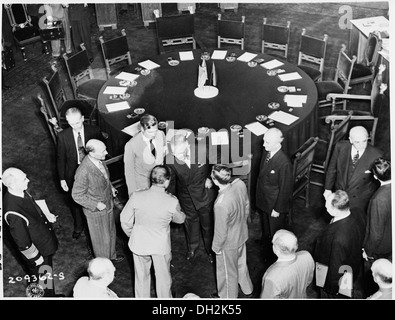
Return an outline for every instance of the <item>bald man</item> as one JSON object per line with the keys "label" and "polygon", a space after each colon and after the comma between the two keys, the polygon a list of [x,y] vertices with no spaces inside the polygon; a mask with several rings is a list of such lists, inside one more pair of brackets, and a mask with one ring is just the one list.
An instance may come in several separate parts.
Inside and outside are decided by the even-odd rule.
{"label": "bald man", "polygon": [[[328,166],[326,175],[324,196],[325,198],[335,190],[342,190],[346,191],[349,197],[350,204],[350,208],[359,207],[366,213],[368,204],[371,197],[379,187],[379,184],[372,174],[371,169],[376,159],[383,155],[382,151],[368,144],[368,132],[363,126],[356,126],[351,129],[349,135],[349,141],[341,141],[336,144]],[[354,158],[358,161],[353,161]]]}
{"label": "bald man", "polygon": [[378,284],[379,290],[375,293],[367,298],[371,300],[392,300],[392,286],[393,270],[391,261],[386,259],[382,258],[375,261],[372,265],[371,269],[373,276],[374,281]]}
{"label": "bald man", "polygon": [[107,152],[105,144],[101,141],[96,139],[91,139],[86,144],[85,148],[88,154],[83,160],[76,171],[74,184],[72,190],[72,196],[75,202],[81,205],[85,216],[87,220],[89,232],[95,257],[104,257],[110,259],[114,262],[119,262],[123,260],[122,256],[117,257],[115,249],[116,239],[116,230],[113,212],[113,199],[116,194],[116,190],[111,183],[108,168],[104,162]]}
{"label": "bald man", "polygon": [[264,150],[261,158],[260,169],[257,181],[256,196],[256,208],[260,211],[263,224],[263,228],[262,241],[265,236],[271,238],[277,230],[284,228],[285,224],[285,217],[289,210],[289,200],[293,189],[292,166],[288,156],[284,152],[281,148],[281,144],[283,140],[283,134],[278,128],[271,128],[264,134],[263,141]]}

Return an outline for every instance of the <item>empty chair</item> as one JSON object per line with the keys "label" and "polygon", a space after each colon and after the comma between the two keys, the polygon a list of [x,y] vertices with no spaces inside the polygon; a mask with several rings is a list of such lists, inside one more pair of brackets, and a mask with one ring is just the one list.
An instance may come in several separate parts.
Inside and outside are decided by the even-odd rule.
{"label": "empty chair", "polygon": [[278,58],[287,60],[290,35],[290,26],[291,22],[287,20],[287,25],[285,26],[275,25],[271,24],[267,24],[267,18],[263,18],[262,33],[262,43],[261,52],[270,54]]}
{"label": "empty chair", "polygon": [[350,85],[361,83],[365,83],[369,81],[373,82],[375,75],[375,70],[379,55],[379,51],[381,50],[382,46],[382,40],[381,35],[379,31],[372,31],[369,35],[366,47],[364,53],[364,58],[362,63],[355,63],[352,71]]}
{"label": "empty chair", "polygon": [[125,29],[121,29],[121,35],[111,39],[105,41],[101,35],[99,38],[102,52],[106,68],[107,73],[107,77],[111,76],[114,73],[119,70],[119,68],[123,67],[122,65],[115,70],[111,71],[111,66],[121,63],[126,61],[128,65],[132,64],[131,54],[129,48],[126,35]]}
{"label": "empty chair", "polygon": [[346,48],[343,44],[339,54],[337,64],[335,72],[335,76],[333,80],[323,81],[316,82],[318,94],[319,107],[324,107],[331,106],[331,103],[326,100],[327,95],[330,93],[347,93],[350,87],[351,74],[356,58],[354,55],[352,59],[350,59],[345,52]]}
{"label": "empty chair", "polygon": [[[126,189],[126,181],[124,175],[124,167],[123,154],[117,156],[111,157],[103,161],[106,163],[106,164],[110,174],[111,183],[117,190],[119,195],[121,190],[125,191],[125,194],[127,194]],[[124,201],[121,201],[119,196],[114,198],[114,205],[117,209],[122,210],[124,206]]]}
{"label": "empty chair", "polygon": [[60,131],[64,130],[59,126],[58,121],[56,115],[54,115],[49,107],[40,94],[37,95],[37,100],[39,104],[40,108],[40,112],[42,113],[44,117],[45,123],[50,133],[52,139],[55,145],[57,144],[57,135]]}
{"label": "empty chair", "polygon": [[305,201],[305,206],[309,208],[310,184],[310,174],[313,162],[314,160],[315,150],[319,137],[311,137],[297,150],[291,158],[293,166],[293,178],[294,184],[293,191],[291,195],[290,204],[289,221],[292,225],[293,221],[293,202],[297,197],[301,196]]}
{"label": "empty chair", "polygon": [[242,16],[241,21],[227,20],[221,20],[222,15],[218,13],[217,30],[217,45],[219,49],[223,43],[224,44],[239,45],[242,50],[244,50],[245,28],[245,16]]}
{"label": "empty chair", "polygon": [[193,49],[196,49],[195,27],[194,24],[194,14],[182,14],[180,15],[169,16],[161,17],[156,17],[156,25],[159,53],[165,53],[167,48],[171,48],[174,46],[187,45]]}
{"label": "empty chair", "polygon": [[27,60],[25,49],[26,46],[37,42],[41,42],[43,46],[43,53],[49,54],[49,50],[46,44],[41,37],[39,28],[33,25],[30,17],[27,12],[26,4],[3,4],[6,11],[12,30],[13,37],[16,44],[21,51],[24,62]]}
{"label": "empty chair", "polygon": [[299,51],[298,58],[298,67],[304,71],[307,75],[315,81],[321,81],[323,76],[324,68],[324,64],[326,52],[327,43],[328,39],[328,35],[325,33],[323,39],[321,39],[306,35],[306,30],[307,29],[303,28],[301,38]]}
{"label": "empty chair", "polygon": [[70,81],[72,85],[75,100],[76,99],[80,98],[83,99],[92,100],[96,101],[100,90],[104,84],[106,80],[98,79],[94,78],[88,55],[85,46],[81,43],[81,48],[82,50],[69,57],[65,54],[63,55]]}

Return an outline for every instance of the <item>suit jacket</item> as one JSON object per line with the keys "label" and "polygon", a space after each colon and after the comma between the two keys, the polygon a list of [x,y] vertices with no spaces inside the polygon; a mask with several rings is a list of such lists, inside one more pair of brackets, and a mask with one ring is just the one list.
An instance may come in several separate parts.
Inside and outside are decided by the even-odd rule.
{"label": "suit jacket", "polygon": [[217,253],[223,250],[230,249],[237,249],[248,240],[248,231],[247,220],[249,212],[249,200],[246,186],[244,182],[239,179],[235,179],[232,183],[228,185],[226,189],[220,190],[214,205],[214,222],[215,226],[214,231],[214,236],[212,246],[212,250]]}
{"label": "suit jacket", "polygon": [[150,186],[150,175],[152,168],[163,163],[166,147],[166,141],[164,133],[162,131],[158,131],[155,138],[156,148],[156,157],[153,156],[148,145],[143,139],[142,131],[133,137],[126,143],[124,151],[125,176],[129,197],[135,191],[139,189],[144,189]]}
{"label": "suit jacket", "polygon": [[351,207],[358,206],[365,210],[369,200],[378,187],[378,181],[373,176],[370,170],[375,160],[384,154],[380,150],[370,145],[368,145],[363,154],[358,161],[351,177],[348,180],[348,176],[351,160],[351,150],[352,144],[348,141],[341,141],[336,144],[327,170],[325,182],[325,189],[334,191],[338,190],[342,190],[346,191],[349,197]]}
{"label": "suit jacket", "polygon": [[358,275],[362,261],[362,247],[365,225],[361,216],[363,214],[360,208],[355,208],[348,217],[334,222],[328,225],[320,236],[318,237],[315,249],[314,260],[328,266],[328,271],[324,287],[327,292],[334,294],[338,292],[339,286],[338,282],[343,273],[339,272],[340,266],[349,266],[352,268],[354,281]]}
{"label": "suit jacket", "polygon": [[166,192],[164,188],[153,185],[151,188],[134,192],[129,199],[121,213],[120,219],[122,228],[126,234],[130,237],[129,242],[129,247],[132,252],[138,255],[165,255],[171,252],[170,226],[170,222],[183,223],[185,219],[185,214],[181,211],[179,203],[176,197]]}
{"label": "suit jacket", "polygon": [[277,261],[268,268],[265,273],[262,280],[262,288],[261,299],[304,299],[307,297],[306,293],[306,289],[313,279],[315,267],[314,261],[311,255],[308,251],[303,250],[303,251],[296,252],[296,258],[290,261]]}
{"label": "suit jacket", "polygon": [[380,187],[372,197],[369,204],[368,210],[366,230],[364,242],[364,247],[365,251],[369,257],[374,257],[375,259],[382,258],[388,258],[392,253],[392,226],[391,195],[391,183]]}
{"label": "suit jacket", "polygon": [[113,206],[112,184],[109,179],[110,175],[107,167],[105,163],[102,163],[107,173],[107,179],[102,173],[98,167],[93,163],[89,156],[86,156],[76,171],[74,184],[72,190],[72,197],[74,201],[82,206],[85,213],[92,214],[98,212],[97,206],[98,202],[104,203],[107,211],[112,210]]}
{"label": "suit jacket", "polygon": [[269,161],[269,162],[265,164],[265,160],[267,153],[266,149],[263,151],[257,183],[256,192],[256,206],[264,212],[271,213],[273,209],[281,213],[285,213],[289,211],[290,202],[290,198],[293,188],[292,165],[287,155],[286,155],[281,148]]}
{"label": "suit jacket", "polygon": [[[58,134],[57,141],[57,163],[58,175],[60,180],[65,180],[70,190],[72,188],[74,181],[74,176],[78,166],[78,157],[75,140],[74,139],[72,128],[68,126],[68,128],[62,131]],[[85,143],[91,139],[97,139],[102,140],[102,137],[99,128],[93,126],[85,125],[84,123],[84,137]]]}

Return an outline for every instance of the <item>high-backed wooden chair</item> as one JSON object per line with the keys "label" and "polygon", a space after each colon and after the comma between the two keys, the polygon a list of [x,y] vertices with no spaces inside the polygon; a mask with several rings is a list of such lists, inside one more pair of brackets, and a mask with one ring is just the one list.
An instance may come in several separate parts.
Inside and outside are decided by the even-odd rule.
{"label": "high-backed wooden chair", "polygon": [[328,35],[324,34],[323,40],[318,38],[306,35],[306,30],[304,27],[302,30],[298,59],[298,67],[304,71],[311,78],[315,81],[321,81],[323,76],[324,68],[324,64],[328,39]]}
{"label": "high-backed wooden chair", "polygon": [[[296,198],[300,196],[305,200],[305,206],[309,208],[310,186],[310,174],[314,159],[315,149],[319,139],[318,137],[311,137],[292,155],[291,159],[293,166],[293,180],[294,182],[293,191],[290,198],[290,204],[289,221],[292,225],[293,221],[293,203]],[[301,194],[304,193],[304,196]]]}
{"label": "high-backed wooden chair", "polygon": [[188,45],[193,49],[196,49],[197,45],[195,35],[194,14],[181,14],[179,15],[156,17],[155,22],[156,20],[157,39],[158,41],[159,53],[165,53],[167,48],[173,48],[173,46]]}
{"label": "high-backed wooden chair", "polygon": [[267,53],[276,57],[283,60],[287,60],[288,56],[288,50],[290,38],[290,26],[291,22],[287,20],[287,25],[283,26],[270,24],[267,23],[267,17],[263,18],[262,33],[262,40],[261,53]]}
{"label": "high-backed wooden chair", "polygon": [[217,30],[217,48],[221,48],[222,43],[223,44],[239,45],[242,50],[244,50],[245,28],[245,16],[242,16],[241,21],[227,20],[222,20],[222,15],[218,13]]}
{"label": "high-backed wooden chair", "polygon": [[99,38],[104,61],[106,66],[107,78],[108,78],[114,73],[119,70],[119,67],[111,72],[111,66],[118,64],[124,61],[126,61],[128,65],[131,65],[132,63],[131,55],[126,35],[125,29],[121,29],[121,35],[108,40],[104,40],[102,35]]}
{"label": "high-backed wooden chair", "polygon": [[59,132],[63,130],[59,125],[58,122],[56,115],[52,113],[53,111],[49,108],[47,103],[44,100],[40,94],[37,95],[37,100],[40,108],[40,112],[42,113],[44,117],[45,123],[48,129],[52,139],[55,145],[57,144],[57,136]]}
{"label": "high-backed wooden chair", "polygon": [[[117,156],[111,157],[105,160],[104,161],[108,168],[110,176],[110,180],[113,186],[117,189],[118,193],[126,187],[126,182],[124,174],[124,167],[123,154]],[[123,198],[118,195],[118,196],[114,198],[114,206],[120,210],[122,210],[127,199],[123,199],[124,201],[120,200]]]}

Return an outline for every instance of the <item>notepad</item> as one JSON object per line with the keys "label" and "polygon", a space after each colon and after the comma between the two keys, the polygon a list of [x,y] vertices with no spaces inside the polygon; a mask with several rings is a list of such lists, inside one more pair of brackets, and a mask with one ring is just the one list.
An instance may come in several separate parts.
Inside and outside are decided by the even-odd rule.
{"label": "notepad", "polygon": [[144,61],[137,64],[144,68],[150,70],[160,67],[160,65],[159,65],[154,62],[150,60],[145,60],[147,61]]}
{"label": "notepad", "polygon": [[216,59],[221,60],[225,59],[225,58],[227,54],[227,50],[214,50],[212,54],[211,59]]}
{"label": "notepad", "polygon": [[307,100],[307,95],[294,95],[286,94],[284,97],[284,101],[286,102],[288,107],[302,107],[304,102],[305,104]]}
{"label": "notepad", "polygon": [[229,143],[229,139],[228,132],[226,131],[220,131],[218,132],[211,132],[211,139],[212,145],[228,145]]}
{"label": "notepad", "polygon": [[267,117],[273,120],[284,124],[289,125],[299,119],[299,117],[298,117],[282,111],[276,111],[271,114]]}
{"label": "notepad", "polygon": [[122,72],[115,77],[117,79],[118,79],[130,81],[132,82],[133,81],[139,77],[139,75],[131,73],[126,72]]}
{"label": "notepad", "polygon": [[293,73],[289,73],[278,75],[278,77],[279,77],[281,81],[287,81],[300,79],[302,78],[298,72],[291,72]]}
{"label": "notepad", "polygon": [[108,86],[107,86],[103,92],[103,94],[113,94],[122,95],[126,93],[127,87]]}
{"label": "notepad", "polygon": [[129,126],[122,129],[122,131],[128,134],[133,137],[134,136],[138,134],[141,130],[140,122],[139,121]]}
{"label": "notepad", "polygon": [[121,101],[123,102],[119,102],[110,104],[106,104],[106,109],[107,107],[108,112],[113,112],[123,110],[131,108],[130,107],[127,101]]}
{"label": "notepad", "polygon": [[261,66],[267,69],[273,69],[283,65],[284,63],[276,59],[269,61],[261,64]]}
{"label": "notepad", "polygon": [[255,58],[257,55],[258,54],[248,53],[250,52],[245,52],[245,53],[238,57],[237,60],[245,62],[248,62]]}
{"label": "notepad", "polygon": [[246,125],[244,126],[253,133],[258,136],[262,135],[269,129],[265,127],[265,126],[258,122],[254,122]]}
{"label": "notepad", "polygon": [[183,52],[179,52],[180,60],[183,61],[190,60],[194,60],[194,56],[192,51],[187,51]]}

